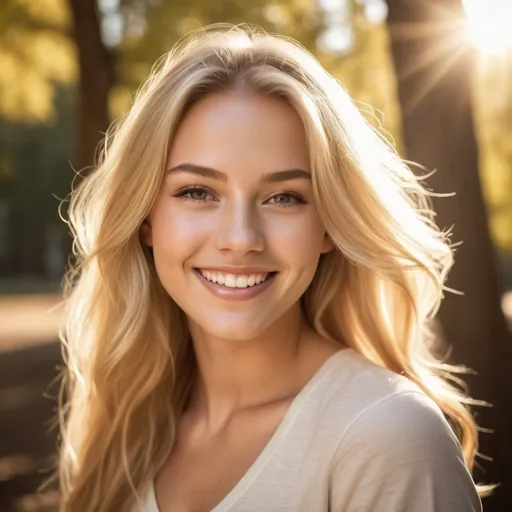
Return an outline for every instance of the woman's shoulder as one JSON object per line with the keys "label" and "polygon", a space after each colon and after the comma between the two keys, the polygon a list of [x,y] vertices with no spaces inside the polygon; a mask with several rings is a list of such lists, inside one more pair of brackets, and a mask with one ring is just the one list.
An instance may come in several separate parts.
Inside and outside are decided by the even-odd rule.
{"label": "woman's shoulder", "polygon": [[374,439],[380,435],[384,441],[385,436],[405,435],[404,430],[415,436],[420,436],[426,431],[433,432],[437,430],[452,432],[438,405],[424,393],[419,386],[404,376],[375,364],[353,350],[349,349],[338,358],[335,370],[331,373],[322,409],[322,419],[333,429],[337,430],[341,439],[355,429],[362,439],[367,435]]}
{"label": "woman's shoulder", "polygon": [[442,511],[481,511],[481,504],[466,466],[459,442],[439,407],[416,385],[406,377],[377,366],[354,353],[347,353],[339,362],[338,370],[340,374],[332,378],[333,392],[325,404],[323,420],[336,435],[336,444],[332,452],[330,481],[333,492],[332,500],[338,510],[346,509],[375,510],[374,504],[379,502],[379,510]]}

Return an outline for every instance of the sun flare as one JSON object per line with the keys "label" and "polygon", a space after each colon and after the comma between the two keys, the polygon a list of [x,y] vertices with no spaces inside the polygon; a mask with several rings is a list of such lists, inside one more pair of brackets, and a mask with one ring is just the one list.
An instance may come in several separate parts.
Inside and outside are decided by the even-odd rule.
{"label": "sun flare", "polygon": [[512,0],[464,0],[464,4],[467,12],[467,34],[471,42],[480,53],[491,55],[495,55],[504,54],[512,51]]}

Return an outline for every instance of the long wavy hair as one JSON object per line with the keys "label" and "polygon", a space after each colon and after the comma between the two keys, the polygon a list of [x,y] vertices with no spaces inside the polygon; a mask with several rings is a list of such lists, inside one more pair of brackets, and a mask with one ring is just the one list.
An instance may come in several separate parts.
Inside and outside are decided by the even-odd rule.
{"label": "long wavy hair", "polygon": [[254,27],[217,25],[191,34],[158,62],[127,115],[107,135],[98,167],[73,192],[69,212],[76,261],[68,271],[65,286],[66,316],[61,333],[66,363],[60,411],[61,443],[59,466],[63,512],[116,512],[130,510],[141,497],[170,452],[176,437],[176,426],[197,375],[197,367],[184,314],[166,293],[156,274],[151,252],[141,241],[140,229],[151,208],[161,184],[172,137],[189,106],[211,93],[235,89],[279,98],[293,106],[302,120],[307,137],[315,198],[323,223],[336,248],[321,257],[314,279],[302,299],[305,318],[320,335],[344,347],[350,347],[370,360],[415,382],[444,411],[460,441],[468,469],[472,469],[477,446],[477,428],[467,406],[472,403],[456,375],[463,369],[445,364],[431,345],[432,320],[443,297],[445,279],[454,259],[448,235],[435,225],[427,191],[389,143],[370,126],[341,85],[300,45],[283,37],[272,36]]}

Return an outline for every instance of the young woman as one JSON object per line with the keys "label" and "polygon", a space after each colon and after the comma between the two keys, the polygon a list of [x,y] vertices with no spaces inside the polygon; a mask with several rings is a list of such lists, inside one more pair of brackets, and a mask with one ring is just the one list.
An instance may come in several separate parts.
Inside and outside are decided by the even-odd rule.
{"label": "young woman", "polygon": [[409,168],[365,121],[341,86],[301,46],[251,29],[213,27],[189,38],[162,61],[138,95],[128,116],[107,139],[102,163],[76,190],[69,212],[78,263],[69,276],[68,312],[64,331],[68,368],[67,404],[63,406],[61,469],[62,510],[68,512],[257,512],[464,512],[481,510],[480,498],[470,475],[477,444],[476,428],[465,397],[444,380],[450,367],[437,361],[428,348],[428,326],[439,305],[453,256],[446,235],[435,226],[425,192]]}

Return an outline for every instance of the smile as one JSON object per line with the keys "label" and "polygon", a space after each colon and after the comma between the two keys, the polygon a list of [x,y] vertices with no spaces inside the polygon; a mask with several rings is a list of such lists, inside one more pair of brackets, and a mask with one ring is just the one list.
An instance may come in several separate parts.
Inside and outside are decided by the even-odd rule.
{"label": "smile", "polygon": [[196,268],[194,272],[203,285],[216,297],[226,300],[247,300],[255,297],[266,291],[271,286],[275,279],[277,272],[247,274],[235,274]]}
{"label": "smile", "polygon": [[268,273],[242,274],[223,273],[225,272],[214,271],[199,269],[202,276],[210,282],[219,284],[231,288],[245,288],[258,285],[264,282],[270,274]]}

